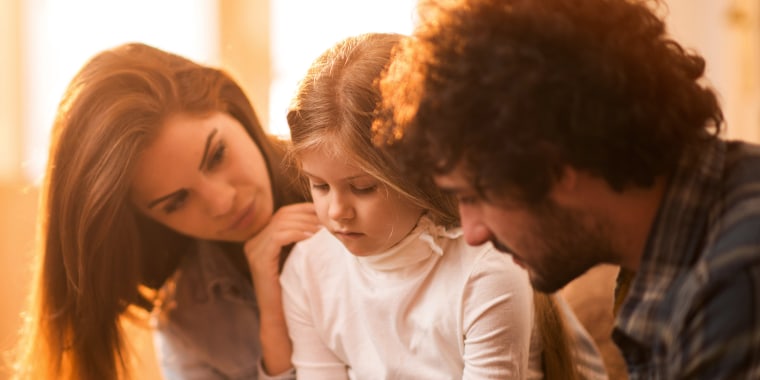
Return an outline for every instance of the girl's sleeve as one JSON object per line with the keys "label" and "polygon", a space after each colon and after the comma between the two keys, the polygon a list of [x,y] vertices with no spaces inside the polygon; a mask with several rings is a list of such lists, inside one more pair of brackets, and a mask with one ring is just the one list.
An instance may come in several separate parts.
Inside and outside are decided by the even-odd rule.
{"label": "girl's sleeve", "polygon": [[293,345],[293,353],[292,362],[296,371],[296,377],[302,379],[316,380],[323,379],[348,379],[346,365],[325,344],[320,336],[318,328],[315,324],[312,312],[312,305],[319,305],[322,299],[320,290],[317,285],[320,279],[308,272],[309,261],[305,261],[307,252],[301,246],[297,244],[287,261],[280,278],[283,295],[283,304],[290,338]]}
{"label": "girl's sleeve", "polygon": [[481,379],[488,378],[511,379],[523,379],[528,375],[531,335],[533,324],[533,293],[526,272],[514,264],[509,256],[495,251],[489,248],[480,258],[474,267],[465,286],[462,299],[462,306],[464,341],[463,355],[464,363],[463,379]]}

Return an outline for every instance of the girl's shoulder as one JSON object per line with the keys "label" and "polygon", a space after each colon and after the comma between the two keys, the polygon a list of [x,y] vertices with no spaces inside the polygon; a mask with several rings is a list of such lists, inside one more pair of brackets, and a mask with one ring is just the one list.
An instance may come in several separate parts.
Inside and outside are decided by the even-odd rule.
{"label": "girl's shoulder", "polygon": [[[510,255],[499,251],[489,242],[478,245],[471,245],[466,242],[463,233],[448,239],[440,244],[445,252],[444,257],[448,257],[448,259],[460,263],[460,265],[477,266],[488,265],[500,268],[512,270],[516,267]],[[458,229],[448,230],[450,231],[458,231]]]}
{"label": "girl's shoulder", "polygon": [[345,248],[326,228],[322,228],[310,237],[296,243],[293,248],[287,260],[286,266],[292,264],[312,266],[321,264],[326,265],[337,260],[343,259],[346,255]]}

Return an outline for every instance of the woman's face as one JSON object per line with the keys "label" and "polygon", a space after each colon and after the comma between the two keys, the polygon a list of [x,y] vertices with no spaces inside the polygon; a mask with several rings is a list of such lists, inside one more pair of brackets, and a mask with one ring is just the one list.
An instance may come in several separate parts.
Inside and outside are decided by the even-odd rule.
{"label": "woman's face", "polygon": [[273,199],[269,176],[264,158],[259,148],[238,121],[225,113],[218,112],[206,117],[191,116],[180,114],[168,118],[155,138],[137,158],[136,170],[131,189],[131,200],[142,213],[164,225],[183,234],[196,238],[225,241],[244,242],[265,227],[273,213]]}

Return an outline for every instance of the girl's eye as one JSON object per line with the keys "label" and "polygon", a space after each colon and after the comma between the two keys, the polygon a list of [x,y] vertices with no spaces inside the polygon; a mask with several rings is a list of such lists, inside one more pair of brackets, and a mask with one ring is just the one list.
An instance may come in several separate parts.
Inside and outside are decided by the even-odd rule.
{"label": "girl's eye", "polygon": [[166,203],[163,209],[166,214],[170,214],[181,208],[185,203],[189,193],[185,190],[183,190],[180,192]]}
{"label": "girl's eye", "polygon": [[329,185],[320,183],[311,183],[311,187],[313,190],[320,191],[325,191],[329,190]]}
{"label": "girl's eye", "polygon": [[373,192],[377,189],[377,185],[363,186],[352,185],[352,191],[356,194],[369,194]]}
{"label": "girl's eye", "polygon": [[217,148],[209,159],[207,167],[208,167],[209,171],[218,165],[223,162],[225,155],[226,149],[226,145],[221,141]]}

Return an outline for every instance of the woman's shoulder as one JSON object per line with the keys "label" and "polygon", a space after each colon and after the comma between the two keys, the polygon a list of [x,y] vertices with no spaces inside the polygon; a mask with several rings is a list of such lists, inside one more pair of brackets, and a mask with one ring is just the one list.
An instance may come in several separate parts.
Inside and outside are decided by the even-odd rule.
{"label": "woman's shoulder", "polygon": [[184,257],[179,267],[161,289],[158,302],[151,316],[151,321],[155,331],[155,339],[163,367],[179,370],[187,368],[188,364],[206,366],[233,378],[248,378],[257,372],[258,358],[260,354],[258,329],[260,322],[251,284],[236,277],[237,269],[226,258],[227,253],[218,246],[201,244]]}

